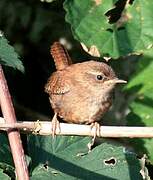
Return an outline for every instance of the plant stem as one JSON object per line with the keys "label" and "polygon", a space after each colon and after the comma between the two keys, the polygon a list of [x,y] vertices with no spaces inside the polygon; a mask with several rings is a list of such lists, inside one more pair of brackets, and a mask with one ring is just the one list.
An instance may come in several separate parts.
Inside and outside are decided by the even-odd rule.
{"label": "plant stem", "polygon": [[[123,137],[136,138],[153,138],[153,127],[133,127],[127,126],[129,127],[123,126],[101,126],[100,129],[100,137],[104,137],[119,138]],[[14,123],[3,123],[0,119],[0,128],[1,130],[12,129],[16,128],[30,133],[36,133],[40,135],[51,135],[52,133],[52,125],[50,121],[40,121],[30,122],[30,121]],[[56,133],[58,135],[72,135],[89,136],[93,136],[94,134],[95,128],[91,129],[90,125],[69,124],[65,123],[60,123],[60,132],[57,128]]]}
{"label": "plant stem", "polygon": [[[7,130],[8,136],[9,141],[13,158],[15,166],[17,177],[18,180],[29,180],[28,170],[27,167],[24,155],[24,153],[23,149],[19,132],[17,129],[12,130],[8,129],[10,130]],[[0,66],[0,103],[2,112],[6,123],[12,123],[12,124],[17,122],[11,98],[8,88],[7,84],[3,71],[1,64]]]}

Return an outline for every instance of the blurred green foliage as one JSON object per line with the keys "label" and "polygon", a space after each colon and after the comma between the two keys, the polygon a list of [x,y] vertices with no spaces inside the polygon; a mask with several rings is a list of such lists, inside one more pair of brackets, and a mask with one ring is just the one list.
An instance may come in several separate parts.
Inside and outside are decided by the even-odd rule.
{"label": "blurred green foliage", "polygon": [[[16,111],[18,120],[48,120],[52,115],[48,97],[44,92],[44,86],[49,76],[55,69],[52,58],[49,53],[50,45],[55,41],[61,41],[65,43],[74,62],[78,62],[93,59],[103,60],[103,56],[114,58],[108,62],[112,66],[119,77],[129,81],[123,92],[119,86],[116,92],[116,97],[113,108],[107,113],[103,119],[103,124],[116,125],[149,126],[153,126],[153,117],[152,113],[153,101],[153,97],[152,92],[153,88],[152,77],[153,65],[152,61],[153,57],[152,44],[153,38],[152,23],[153,11],[152,13],[153,2],[144,0],[110,0],[106,1],[98,0],[88,0],[84,1],[78,0],[57,0],[47,4],[47,1],[29,0],[0,0],[0,30],[4,33],[0,38],[0,62],[7,67],[3,66]],[[64,177],[71,179],[89,179],[94,177],[98,178],[113,179],[113,177],[120,179],[130,179],[141,179],[139,171],[141,167],[136,155],[126,150],[123,145],[119,147],[115,145],[104,143],[94,148],[91,153],[87,154],[86,145],[90,138],[72,137],[58,137],[54,140],[49,137],[39,137],[31,136],[27,139],[24,135],[23,140],[26,154],[31,158],[29,166],[30,172],[33,179],[49,179],[51,175],[53,179],[61,179]],[[9,179],[15,177],[13,164],[7,140],[5,135],[0,135],[0,179]],[[153,162],[152,147],[153,143],[152,139],[133,139],[127,142],[134,147],[135,151],[138,155],[142,155],[146,153],[151,163]],[[101,57],[93,57],[83,50],[80,44],[82,41],[89,50],[94,45],[100,53]],[[112,156],[118,159],[115,165],[108,168],[104,166],[103,161],[106,156],[111,158]],[[11,66],[21,71],[25,70],[23,74],[6,66]],[[83,151],[84,154],[78,158],[76,154]],[[79,170],[79,177],[75,175]],[[108,151],[112,148],[112,152]],[[55,164],[51,163],[55,160]]]}
{"label": "blurred green foliage", "polygon": [[[130,110],[130,112],[126,118],[127,118],[128,125],[137,126],[153,126],[153,96],[152,92],[153,88],[152,76],[153,68],[153,59],[152,61],[153,55],[153,48],[149,48],[151,49],[146,50],[137,65],[137,69],[131,80],[128,84],[126,88],[129,93],[129,94],[133,94],[134,97],[129,104]],[[133,139],[129,141],[131,141],[137,151],[141,154],[145,153],[148,154],[149,158],[153,164],[153,153],[152,149],[153,143],[153,139]]]}

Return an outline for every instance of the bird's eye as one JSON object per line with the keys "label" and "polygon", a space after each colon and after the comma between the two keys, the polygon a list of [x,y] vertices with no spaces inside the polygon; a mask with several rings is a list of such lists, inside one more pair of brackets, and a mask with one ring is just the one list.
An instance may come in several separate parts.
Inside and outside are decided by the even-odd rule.
{"label": "bird's eye", "polygon": [[103,80],[103,76],[101,75],[97,75],[97,80]]}

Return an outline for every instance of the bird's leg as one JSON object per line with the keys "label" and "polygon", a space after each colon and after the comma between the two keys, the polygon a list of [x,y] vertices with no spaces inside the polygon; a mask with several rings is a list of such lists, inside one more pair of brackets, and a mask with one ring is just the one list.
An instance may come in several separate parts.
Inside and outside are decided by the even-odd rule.
{"label": "bird's leg", "polygon": [[56,134],[56,130],[58,127],[58,129],[60,133],[60,123],[57,118],[57,113],[55,113],[52,120],[52,137],[54,138]]}
{"label": "bird's leg", "polygon": [[90,153],[91,149],[92,145],[93,146],[95,142],[96,136],[100,136],[100,124],[96,122],[93,123],[92,122],[90,126],[92,131],[93,128],[95,128],[94,134],[92,139],[91,142],[88,143],[88,148]]}

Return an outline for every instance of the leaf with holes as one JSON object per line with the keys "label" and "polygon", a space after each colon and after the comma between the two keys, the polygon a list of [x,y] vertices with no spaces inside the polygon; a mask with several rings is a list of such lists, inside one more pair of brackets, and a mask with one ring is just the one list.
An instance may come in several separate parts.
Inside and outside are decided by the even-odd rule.
{"label": "leaf with holes", "polygon": [[121,180],[126,178],[126,180],[131,179],[138,180],[142,179],[140,173],[140,165],[138,160],[134,154],[125,151],[125,147],[119,147],[110,144],[104,143],[96,147],[89,153],[88,152],[87,144],[91,141],[91,138],[57,136],[55,140],[50,137],[46,137],[36,136],[31,135],[28,140],[29,144],[29,150],[28,150],[32,160],[32,164],[31,165],[33,170],[32,173],[31,180],[43,179],[47,180],[52,179],[89,179],[95,179],[115,180],[116,179]]}
{"label": "leaf with holes", "polygon": [[0,64],[1,64],[12,67],[21,71],[22,72],[24,72],[24,68],[22,62],[20,61],[18,56],[14,49],[11,45],[9,45],[7,40],[1,33],[0,35]]}
{"label": "leaf with holes", "polygon": [[114,58],[117,58],[123,55],[126,55],[130,53],[140,53],[152,45],[153,39],[153,33],[152,29],[153,25],[153,13],[152,9],[153,5],[153,1],[139,0],[132,2],[134,3],[126,4],[130,1],[96,0],[88,0],[84,1],[80,0],[65,0],[64,7],[66,11],[66,19],[71,25],[74,37],[82,43],[89,49],[94,45],[99,53],[100,52],[101,56],[110,56]]}
{"label": "leaf with holes", "polygon": [[[152,62],[153,56],[153,48],[150,48],[150,49],[144,52],[144,54],[139,61],[137,65],[137,71],[127,85],[126,90],[135,97],[131,103],[130,104],[130,112],[127,117],[128,124],[133,126],[153,126],[153,92],[152,94],[153,88],[152,78],[153,66],[153,60]],[[131,139],[130,141],[132,142],[136,150],[141,154],[146,153],[149,157],[153,164],[153,153],[152,149],[153,145],[153,139]]]}

